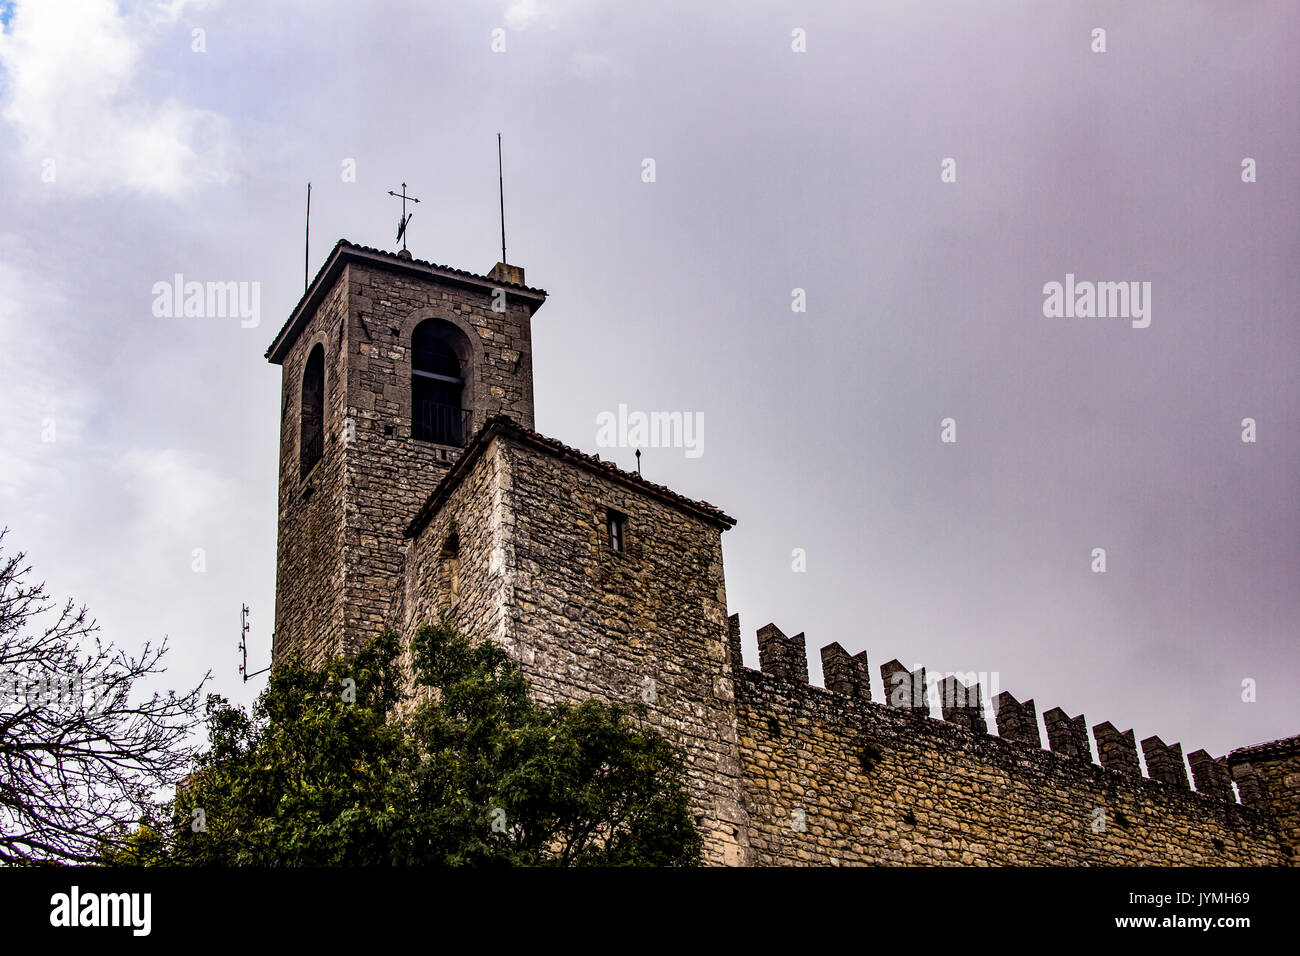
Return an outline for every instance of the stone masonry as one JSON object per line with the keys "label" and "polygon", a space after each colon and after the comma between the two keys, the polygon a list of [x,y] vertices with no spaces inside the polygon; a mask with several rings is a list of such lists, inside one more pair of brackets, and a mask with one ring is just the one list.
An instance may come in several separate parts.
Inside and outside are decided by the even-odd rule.
{"label": "stone masonry", "polygon": [[[715,508],[676,496],[502,418],[491,420],[412,524],[407,554],[406,586],[393,621],[405,634],[443,615],[471,638],[500,640],[521,663],[538,699],[578,701],[589,698],[646,705],[649,718],[685,748],[691,793],[710,862],[735,864],[745,860],[745,822],[740,806],[740,758],[737,744],[720,532],[734,522]],[[624,549],[614,550],[607,539],[606,520],[610,508],[624,515]],[[444,565],[456,561],[455,587]]]}
{"label": "stone masonry", "polygon": [[[437,319],[454,328],[465,373],[464,407],[471,413],[471,432],[491,415],[504,412],[527,426],[532,425],[531,316],[545,301],[545,292],[523,285],[523,269],[499,264],[487,278],[340,241],[269,349],[267,359],[283,366],[279,525],[275,657],[296,651],[311,663],[341,649],[355,650],[379,629],[401,576],[404,528],[460,453],[460,448],[412,440],[410,339],[416,326],[427,319]],[[307,476],[300,476],[299,422],[302,373],[311,349],[324,346],[327,371],[324,457]]]}
{"label": "stone masonry", "polygon": [[[741,765],[753,865],[899,864],[980,865],[1286,865],[1298,834],[1284,830],[1288,819],[1294,828],[1300,737],[1232,754],[1230,761],[1254,760],[1252,773],[1277,784],[1276,791],[1261,789],[1255,803],[1238,804],[1230,791],[1191,792],[1184,784],[1159,780],[1153,765],[1152,778],[1095,765],[1071,740],[1066,751],[1041,749],[1036,726],[1027,740],[1026,707],[999,705],[996,716],[1001,736],[970,727],[969,715],[953,707],[943,720],[929,716],[929,703],[873,704],[860,697],[814,687],[779,672],[754,671],[734,663]],[[935,683],[942,703],[944,684]]]}
{"label": "stone masonry", "polygon": [[[880,667],[881,695],[873,695],[867,656],[831,643],[821,650],[826,689],[809,685],[806,642],[769,623],[759,630],[760,671],[743,665],[738,615],[728,615],[720,536],[735,519],[533,431],[531,320],[547,294],[524,284],[523,269],[500,263],[486,277],[340,241],[266,353],[283,370],[275,660],[297,653],[313,664],[334,653],[355,651],[387,624],[406,634],[443,614],[473,639],[499,641],[514,655],[542,700],[638,702],[687,755],[689,793],[709,863],[721,865],[935,864],[948,865],[1300,865],[1300,736],[1240,750],[1219,758],[1150,736],[1142,740],[1105,722],[1093,727],[1098,765],[1085,719],[1054,707],[1043,714],[1046,750],[1035,703],[1003,692],[991,701],[954,677],[930,682],[923,667],[906,668],[896,659]],[[474,437],[439,445],[412,434],[412,334],[430,319],[462,368],[461,406]],[[303,403],[304,374],[315,349],[324,353],[323,444],[320,459],[304,469],[303,444],[314,402]],[[621,542],[607,532],[611,514],[622,523]]]}

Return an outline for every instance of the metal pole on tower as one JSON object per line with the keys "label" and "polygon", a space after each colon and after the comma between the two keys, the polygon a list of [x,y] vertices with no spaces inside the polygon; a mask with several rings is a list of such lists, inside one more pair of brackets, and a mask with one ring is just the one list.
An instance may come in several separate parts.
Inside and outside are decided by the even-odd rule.
{"label": "metal pole on tower", "polygon": [[306,220],[304,264],[304,294],[308,287],[309,263],[310,209],[311,185],[309,181],[307,185]]}
{"label": "metal pole on tower", "polygon": [[503,264],[507,264],[506,253],[505,226],[504,221],[504,203],[503,172],[501,146],[501,135],[499,131],[498,138],[499,190],[501,226],[502,256],[501,260]]}

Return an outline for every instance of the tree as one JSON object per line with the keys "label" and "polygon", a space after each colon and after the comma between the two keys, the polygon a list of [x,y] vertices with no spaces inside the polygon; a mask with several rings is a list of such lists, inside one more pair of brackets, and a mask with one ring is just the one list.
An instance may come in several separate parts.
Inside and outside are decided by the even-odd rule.
{"label": "tree", "polygon": [[[217,697],[209,699],[208,724],[211,745],[177,795],[165,862],[226,865],[687,865],[699,862],[700,844],[684,789],[684,761],[680,750],[643,722],[641,711],[590,700],[578,705],[536,703],[514,660],[495,642],[474,643],[444,623],[422,627],[412,641],[413,682],[404,680],[398,637],[387,630],[353,658],[335,658],[317,671],[292,661],[277,666],[250,716]],[[147,853],[136,854],[136,862],[160,862],[146,834]]]}
{"label": "tree", "polygon": [[393,709],[398,700],[395,638],[386,633],[352,659],[335,658],[318,671],[293,661],[276,666],[251,715],[215,694],[207,699],[208,750],[195,759],[194,771],[179,788],[173,805],[171,840],[163,861],[179,865],[367,865],[404,863],[399,835],[411,807],[404,783],[414,764],[415,751]]}
{"label": "tree", "polygon": [[0,530],[0,863],[93,862],[150,814],[159,791],[172,787],[193,758],[192,733],[198,726],[203,683],[180,697],[172,692],[143,697],[136,686],[162,673],[166,644],[147,643],[136,656],[102,642],[95,621],[70,601],[56,607],[42,585],[25,583],[31,571],[22,551],[6,558],[3,553],[6,529]]}

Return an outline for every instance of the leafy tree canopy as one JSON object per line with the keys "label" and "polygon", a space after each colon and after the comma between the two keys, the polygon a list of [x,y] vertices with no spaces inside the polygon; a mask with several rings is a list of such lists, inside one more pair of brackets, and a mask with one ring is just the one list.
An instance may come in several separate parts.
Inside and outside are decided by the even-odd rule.
{"label": "leafy tree canopy", "polygon": [[210,745],[177,793],[166,828],[151,820],[132,834],[126,848],[106,855],[113,863],[290,866],[323,865],[689,865],[699,862],[700,839],[690,816],[682,752],[643,721],[640,709],[589,701],[576,705],[535,703],[514,660],[495,642],[473,643],[445,623],[422,627],[411,642],[412,681],[405,680],[397,635],[387,630],[359,653],[313,669],[292,661],[276,667],[250,715],[217,696],[208,697],[207,722]]}

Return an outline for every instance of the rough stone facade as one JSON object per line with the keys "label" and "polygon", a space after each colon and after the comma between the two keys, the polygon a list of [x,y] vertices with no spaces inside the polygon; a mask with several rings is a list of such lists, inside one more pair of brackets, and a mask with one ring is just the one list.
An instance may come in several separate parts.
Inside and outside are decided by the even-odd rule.
{"label": "rough stone facade", "polygon": [[[529,427],[533,421],[531,316],[545,300],[545,292],[523,286],[523,269],[499,264],[487,278],[340,241],[266,354],[283,368],[283,389],[275,657],[296,651],[311,663],[341,649],[355,650],[381,627],[401,575],[405,527],[459,455],[460,447],[412,439],[411,339],[416,326],[429,318],[443,321],[456,330],[465,381],[463,400],[472,432],[492,415],[504,412]],[[300,423],[303,370],[312,348],[324,346],[327,372],[324,456],[306,476],[301,475]]]}
{"label": "rough stone facade", "polygon": [[[407,632],[444,614],[467,636],[501,641],[521,663],[538,699],[578,701],[589,698],[646,705],[649,720],[669,732],[686,750],[691,794],[710,862],[737,864],[747,859],[740,781],[720,535],[733,522],[722,513],[636,481],[609,466],[504,420],[480,437],[412,527],[403,604],[393,620]],[[623,550],[614,550],[607,534],[609,510],[623,515]]]}
{"label": "rough stone facade", "polygon": [[[1281,865],[1300,862],[1300,736],[1214,758],[1150,736],[1141,741],[1144,777],[1134,731],[1095,725],[1096,764],[1085,718],[1053,708],[1042,715],[1050,749],[1043,749],[1036,704],[1004,692],[986,702],[978,685],[949,677],[933,682],[894,659],[881,667],[882,703],[874,703],[867,657],[830,644],[821,651],[827,689],[810,686],[803,634],[788,637],[772,623],[758,630],[761,671],[743,666],[738,616],[728,617],[720,535],[735,521],[708,503],[692,501],[533,431],[530,322],[546,294],[523,284],[523,269],[499,264],[486,278],[340,242],[267,353],[284,368],[275,657],[297,652],[310,660],[357,648],[388,622],[406,634],[444,614],[473,639],[500,641],[522,665],[539,699],[639,702],[687,754],[690,794],[710,864]],[[476,433],[463,449],[412,437],[411,333],[429,317],[448,323],[465,378],[463,403]],[[304,370],[318,345],[325,354],[324,445],[320,460],[302,473]],[[607,531],[611,514],[622,522],[618,540]],[[930,715],[933,691],[942,720]]]}
{"label": "rough stone facade", "polygon": [[[345,285],[334,285],[300,332],[294,350],[283,359],[277,557],[276,635],[293,635],[293,640],[274,643],[277,660],[291,647],[315,662],[341,644],[346,586],[343,559],[345,507],[345,482],[341,424],[346,416],[343,385],[347,377],[346,354],[337,344],[346,309]],[[300,472],[304,451],[301,447],[302,386],[308,355],[319,344],[325,351],[324,445],[322,457],[305,477]]]}
{"label": "rough stone facade", "polygon": [[[1025,722],[1026,707],[997,707],[1000,737],[970,726],[971,715],[953,707],[943,721],[927,715],[929,706],[893,706],[815,687],[779,672],[756,671],[738,666],[737,715],[752,862],[757,865],[897,864],[920,865],[1284,865],[1289,852],[1277,818],[1265,804],[1242,806],[1229,793],[1193,793],[1187,786],[1093,764],[1087,756],[1041,750],[1037,725]],[[1288,775],[1280,769],[1267,778],[1282,780]],[[943,703],[945,682],[936,682]]]}
{"label": "rough stone facade", "polygon": [[[1300,867],[1300,735],[1264,744],[1232,751],[1226,762],[1233,776],[1238,780],[1244,801],[1277,819],[1282,837],[1289,847],[1291,865]],[[1202,750],[1191,757],[1206,756]],[[1199,761],[1193,760],[1194,772]],[[1196,785],[1201,788],[1200,775]]]}

